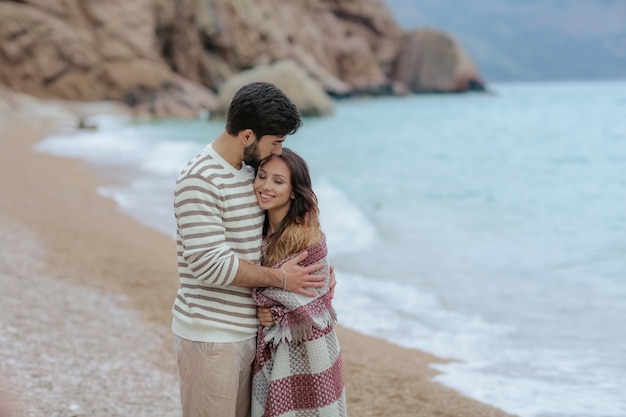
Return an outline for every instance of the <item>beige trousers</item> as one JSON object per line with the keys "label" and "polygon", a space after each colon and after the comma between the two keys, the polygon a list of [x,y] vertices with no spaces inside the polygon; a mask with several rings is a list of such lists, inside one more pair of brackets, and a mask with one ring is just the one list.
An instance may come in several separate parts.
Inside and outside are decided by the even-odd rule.
{"label": "beige trousers", "polygon": [[252,365],[255,357],[256,337],[243,342],[231,343],[218,343],[196,342],[188,340],[175,336],[175,346],[180,379],[180,389],[183,417],[249,417],[250,413]]}

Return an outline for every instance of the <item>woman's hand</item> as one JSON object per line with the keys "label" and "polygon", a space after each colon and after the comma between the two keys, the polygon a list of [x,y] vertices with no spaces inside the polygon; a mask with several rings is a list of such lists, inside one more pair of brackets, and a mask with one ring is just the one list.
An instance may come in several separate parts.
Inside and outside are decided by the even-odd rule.
{"label": "woman's hand", "polygon": [[257,310],[257,316],[261,325],[265,327],[270,327],[274,325],[274,322],[271,310],[269,307],[258,307]]}

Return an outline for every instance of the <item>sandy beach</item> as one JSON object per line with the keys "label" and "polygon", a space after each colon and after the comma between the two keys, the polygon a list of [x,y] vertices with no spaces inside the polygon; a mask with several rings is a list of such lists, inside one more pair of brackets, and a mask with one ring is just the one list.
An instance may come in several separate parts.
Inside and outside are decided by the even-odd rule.
{"label": "sandy beach", "polygon": [[[56,157],[34,151],[35,144],[57,129],[76,125],[80,115],[126,111],[117,104],[44,102],[2,92],[0,99],[0,282],[0,345],[0,402],[0,416],[179,416],[178,381],[170,330],[171,306],[178,284],[175,255],[175,242],[170,238],[140,224],[117,208],[114,202],[98,195],[97,188],[103,181],[82,161]],[[434,371],[428,365],[443,360],[423,352],[402,348],[339,326],[347,383],[348,405],[350,416],[496,417],[509,415],[492,407],[470,399],[433,381]]]}

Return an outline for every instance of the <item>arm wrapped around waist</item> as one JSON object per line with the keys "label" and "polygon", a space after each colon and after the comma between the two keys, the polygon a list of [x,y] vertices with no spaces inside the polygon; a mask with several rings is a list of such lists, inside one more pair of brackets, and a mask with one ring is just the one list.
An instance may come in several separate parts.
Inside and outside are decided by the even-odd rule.
{"label": "arm wrapped around waist", "polygon": [[[281,342],[297,342],[309,339],[315,329],[324,330],[333,325],[336,320],[336,313],[332,306],[330,295],[329,280],[327,278],[324,287],[312,290],[316,293],[316,297],[308,297],[274,287],[254,288],[252,293],[255,301],[260,307],[270,307],[276,322],[271,328],[262,329],[265,334],[264,340],[275,345]],[[305,266],[316,264],[324,264],[324,268],[314,273],[329,276],[329,269],[325,237],[320,242],[307,249],[308,257],[298,265]],[[299,254],[295,254],[273,266],[275,268],[279,268],[286,262]]]}

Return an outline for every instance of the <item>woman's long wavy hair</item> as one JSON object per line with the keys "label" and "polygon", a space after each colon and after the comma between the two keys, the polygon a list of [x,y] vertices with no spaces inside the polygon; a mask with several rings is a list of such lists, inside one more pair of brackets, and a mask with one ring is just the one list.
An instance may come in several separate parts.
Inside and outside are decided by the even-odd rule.
{"label": "woman's long wavy hair", "polygon": [[285,162],[290,173],[293,197],[287,214],[280,224],[277,231],[267,237],[268,225],[267,215],[262,233],[266,236],[266,244],[263,261],[265,266],[272,266],[288,257],[314,245],[320,241],[322,236],[319,220],[318,200],[313,190],[307,163],[296,153],[287,148],[283,148],[281,155],[271,155],[265,162],[271,158],[279,158]]}

